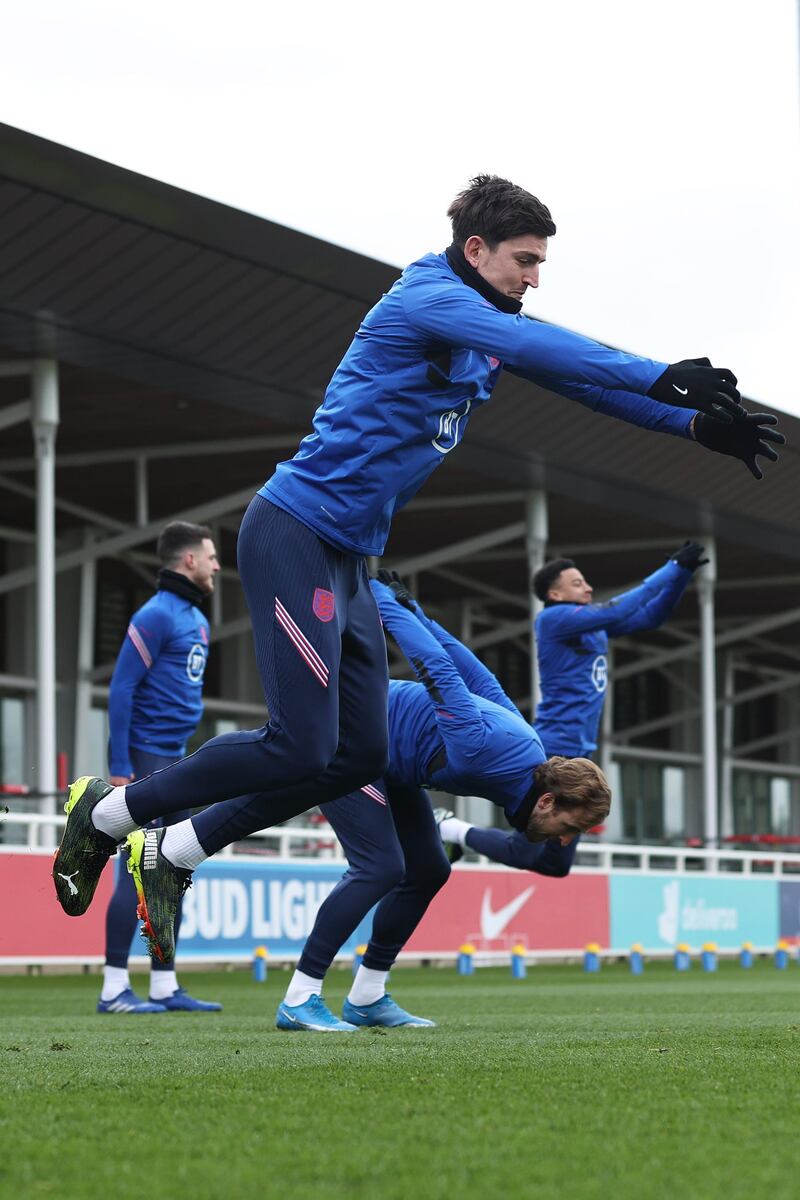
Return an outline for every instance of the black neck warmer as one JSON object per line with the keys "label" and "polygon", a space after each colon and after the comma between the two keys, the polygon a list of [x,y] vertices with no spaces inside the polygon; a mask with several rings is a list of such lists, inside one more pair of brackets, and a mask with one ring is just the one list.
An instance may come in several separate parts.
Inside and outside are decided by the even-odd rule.
{"label": "black neck warmer", "polygon": [[161,568],[158,573],[157,580],[158,590],[164,590],[175,594],[189,601],[194,605],[199,607],[206,598],[206,594],[194,583],[184,575],[166,568]]}
{"label": "black neck warmer", "polygon": [[525,833],[534,807],[542,791],[538,784],[536,780],[514,815],[505,811],[506,818],[513,827],[520,832]]}
{"label": "black neck warmer", "polygon": [[520,313],[522,306],[521,302],[503,294],[496,289],[486,280],[467,261],[461,248],[454,243],[445,250],[446,257],[450,266],[463,282],[474,289],[500,311],[511,314]]}

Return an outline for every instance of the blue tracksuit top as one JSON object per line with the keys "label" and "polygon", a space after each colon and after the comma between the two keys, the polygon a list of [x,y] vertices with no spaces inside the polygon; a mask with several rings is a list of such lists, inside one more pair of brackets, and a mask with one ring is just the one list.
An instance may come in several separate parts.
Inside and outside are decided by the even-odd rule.
{"label": "blue tracksuit top", "polygon": [[644,395],[668,364],[626,354],[555,326],[499,310],[453,271],[444,255],[429,254],[410,266],[364,319],[329,384],[310,432],[292,460],[281,463],[259,493],[296,517],[336,548],[360,555],[382,555],[394,512],[407,503],[463,436],[471,411],[489,399],[503,367],[588,407],[648,429],[689,437],[693,411],[662,405]]}
{"label": "blue tracksuit top", "polygon": [[636,587],[603,604],[576,604],[561,602],[548,604],[536,617],[535,629],[542,698],[536,713],[536,728],[548,755],[588,756],[597,748],[597,735],[607,684],[607,660],[608,638],[657,627],[669,616],[692,576],[692,572],[671,560]]}
{"label": "blue tracksuit top", "polygon": [[373,580],[371,585],[385,627],[400,646],[421,682],[389,681],[389,766],[386,779],[409,785],[429,786],[456,794],[480,795],[503,807],[507,814],[514,814],[532,788],[534,769],[547,758],[537,733],[521,715],[488,669],[466,648],[418,608],[414,614],[397,602],[391,590]]}
{"label": "blue tracksuit top", "polygon": [[132,616],[114,670],[109,693],[110,771],[111,775],[133,775],[129,752],[131,747],[167,757],[178,757],[184,755],[186,742],[194,731],[203,713],[202,687],[209,646],[209,622],[203,613],[187,599],[165,590],[160,590]]}

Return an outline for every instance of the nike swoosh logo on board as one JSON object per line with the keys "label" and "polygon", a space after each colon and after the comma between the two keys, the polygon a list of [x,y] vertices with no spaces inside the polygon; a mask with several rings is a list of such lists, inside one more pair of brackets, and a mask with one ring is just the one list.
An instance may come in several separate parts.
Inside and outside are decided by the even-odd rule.
{"label": "nike swoosh logo on board", "polygon": [[497,911],[493,911],[491,904],[491,887],[484,892],[481,909],[481,932],[483,937],[490,941],[498,937],[535,891],[535,886],[531,886]]}

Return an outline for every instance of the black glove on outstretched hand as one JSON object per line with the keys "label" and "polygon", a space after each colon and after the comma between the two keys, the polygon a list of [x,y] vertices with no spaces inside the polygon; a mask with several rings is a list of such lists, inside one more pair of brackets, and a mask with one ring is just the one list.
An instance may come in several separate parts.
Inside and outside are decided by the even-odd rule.
{"label": "black glove on outstretched hand", "polygon": [[710,561],[707,557],[703,557],[705,553],[705,547],[694,541],[686,540],[681,548],[669,557],[682,567],[691,571],[695,571],[701,566],[706,564]]}
{"label": "black glove on outstretched hand", "polygon": [[706,357],[681,361],[671,365],[651,386],[647,393],[649,397],[670,406],[699,410],[722,421],[730,421],[743,411],[736,377],[730,370],[714,368]]}
{"label": "black glove on outstretched hand", "polygon": [[764,476],[757,460],[757,456],[761,454],[772,461],[778,461],[778,454],[770,443],[784,444],[786,439],[783,433],[771,427],[777,425],[777,417],[771,414],[743,412],[731,422],[725,421],[699,413],[694,422],[694,437],[700,444],[713,451],[741,459],[758,481]]}
{"label": "black glove on outstretched hand", "polygon": [[393,592],[398,602],[412,612],[416,611],[417,605],[413,596],[397,572],[380,567],[377,573],[376,579]]}

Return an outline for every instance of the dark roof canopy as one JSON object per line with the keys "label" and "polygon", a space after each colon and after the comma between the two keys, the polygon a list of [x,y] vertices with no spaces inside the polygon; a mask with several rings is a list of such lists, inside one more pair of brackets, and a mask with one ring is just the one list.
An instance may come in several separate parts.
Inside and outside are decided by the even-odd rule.
{"label": "dark roof canopy", "polygon": [[[0,125],[0,356],[55,355],[63,365],[59,454],[114,445],[153,445],[193,439],[304,432],[333,369],[365,312],[396,277],[397,269],[301,233],[133,173],[8,126]],[[545,486],[554,497],[553,528],[558,544],[676,532],[714,532],[733,547],[755,547],[776,560],[800,559],[800,491],[797,473],[800,419],[780,417],[791,443],[760,485],[738,464],[672,438],[652,435],[586,411],[531,385],[508,378],[490,404],[475,415],[465,442],[425,488],[424,497]],[[154,509],[176,510],[186,498],[257,484],[290,449],[241,451],[198,463],[185,458],[152,483]],[[389,549],[398,555],[480,531],[506,519],[502,508],[445,510],[435,520],[413,513],[399,516]],[[30,454],[30,429],[19,426],[3,431],[3,460]],[[60,472],[60,491],[85,504],[86,476]],[[19,400],[23,381],[0,378],[0,406]],[[93,486],[101,486],[106,468],[98,467]]]}

